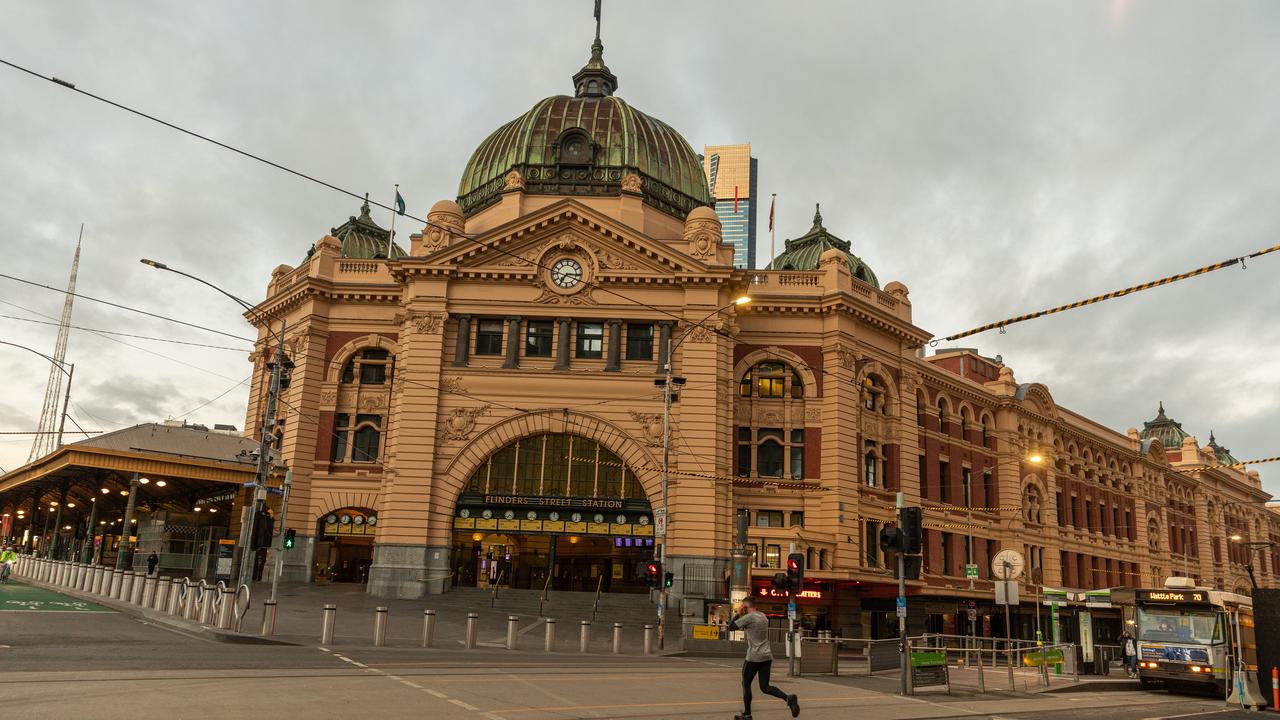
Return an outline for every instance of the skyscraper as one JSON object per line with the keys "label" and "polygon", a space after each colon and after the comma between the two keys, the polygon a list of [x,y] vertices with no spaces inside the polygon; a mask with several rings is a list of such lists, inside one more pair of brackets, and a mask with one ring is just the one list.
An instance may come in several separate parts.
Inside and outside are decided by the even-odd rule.
{"label": "skyscraper", "polygon": [[756,216],[754,202],[757,196],[757,159],[751,156],[750,144],[704,146],[703,163],[715,210],[722,223],[723,242],[735,246],[734,265],[739,268],[754,269],[757,263]]}

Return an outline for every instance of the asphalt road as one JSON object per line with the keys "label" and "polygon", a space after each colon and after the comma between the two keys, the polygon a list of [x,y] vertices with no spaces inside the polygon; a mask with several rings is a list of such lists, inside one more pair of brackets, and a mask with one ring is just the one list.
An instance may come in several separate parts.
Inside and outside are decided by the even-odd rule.
{"label": "asphalt road", "polygon": [[[740,710],[739,663],[732,660],[563,653],[439,650],[403,648],[232,645],[186,635],[97,607],[57,607],[68,599],[51,593],[37,597],[47,606],[35,608],[30,591],[0,586],[0,716],[26,719],[129,720],[264,716],[325,717],[352,715],[367,718],[484,718],[488,720],[562,720],[572,718],[730,718]],[[1135,691],[949,697],[943,693],[905,699],[847,678],[789,678],[775,674],[774,684],[801,697],[804,718],[820,720],[866,716],[887,720],[982,717],[1053,719],[1226,718],[1244,714],[1226,710],[1220,700]],[[765,720],[791,717],[781,702],[757,695],[754,718]],[[23,592],[27,605],[9,603]]]}

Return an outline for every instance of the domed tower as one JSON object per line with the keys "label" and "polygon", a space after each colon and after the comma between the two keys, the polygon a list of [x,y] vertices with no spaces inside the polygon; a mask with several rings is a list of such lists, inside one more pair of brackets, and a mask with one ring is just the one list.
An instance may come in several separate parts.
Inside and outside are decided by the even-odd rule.
{"label": "domed tower", "polygon": [[619,82],[603,61],[603,46],[597,33],[589,61],[573,77],[575,92],[573,96],[557,95],[540,100],[530,110],[498,128],[478,146],[467,165],[459,184],[458,204],[467,218],[499,201],[504,190],[519,189],[528,194],[563,196],[617,196],[625,192],[640,195],[645,203],[683,221],[693,208],[710,204],[710,195],[700,160],[686,140],[669,125],[634,108],[614,94]]}
{"label": "domed tower", "polygon": [[826,251],[834,249],[843,253],[846,257],[850,272],[853,277],[878,289],[880,287],[874,272],[858,257],[851,253],[851,244],[833,235],[825,228],[820,211],[820,206],[816,204],[813,225],[809,231],[798,238],[785,241],[784,252],[780,254],[767,266],[766,270],[791,270],[804,271],[817,269],[819,260]]}

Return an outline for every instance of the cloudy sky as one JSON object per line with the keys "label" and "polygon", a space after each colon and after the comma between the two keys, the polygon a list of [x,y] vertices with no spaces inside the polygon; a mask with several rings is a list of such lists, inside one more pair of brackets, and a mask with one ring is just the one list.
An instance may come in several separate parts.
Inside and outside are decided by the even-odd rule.
{"label": "cloudy sky", "polygon": [[[606,60],[620,79],[620,96],[678,128],[694,146],[749,141],[760,164],[760,192],[778,194],[779,240],[804,233],[818,201],[829,229],[846,238],[884,281],[908,284],[918,325],[941,335],[1236,256],[1280,242],[1280,3],[1111,0],[1103,2],[604,2]],[[591,0],[520,2],[35,3],[0,0],[0,56],[384,200],[397,181],[415,214],[452,195],[470,152],[488,132],[548,95],[572,91],[569,77],[585,61],[592,31]],[[202,287],[137,263],[145,255],[200,274],[246,298],[260,300],[272,267],[297,262],[313,242],[358,209],[352,200],[0,66],[0,268],[0,272],[63,287],[80,222],[86,223],[79,291],[244,336],[250,331],[232,304]],[[1060,403],[1122,431],[1152,417],[1158,401],[1205,443],[1210,430],[1241,459],[1280,454],[1280,258],[1280,253],[1235,269],[961,342],[1004,357],[1022,381],[1044,381]],[[73,320],[84,327],[239,348],[227,350],[73,332],[67,358],[77,365],[71,415],[88,430],[172,417],[244,426],[246,343],[81,301]],[[35,429],[48,363],[28,353],[0,346],[0,430]],[[63,296],[0,278],[0,338],[51,353],[57,328],[13,319],[59,316]],[[30,438],[0,435],[0,468],[25,463]],[[1280,466],[1262,467],[1268,490],[1280,495]]]}

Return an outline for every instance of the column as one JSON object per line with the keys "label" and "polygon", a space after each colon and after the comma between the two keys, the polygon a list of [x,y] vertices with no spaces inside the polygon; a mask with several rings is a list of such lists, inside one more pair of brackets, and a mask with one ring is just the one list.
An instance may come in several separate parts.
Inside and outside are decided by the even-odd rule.
{"label": "column", "polygon": [[570,364],[570,338],[571,318],[556,318],[557,332],[557,348],[556,361],[553,369],[560,371],[565,371],[569,370]]}
{"label": "column", "polygon": [[622,320],[612,319],[607,321],[608,333],[608,341],[607,360],[605,368],[605,372],[620,372],[621,350]]}
{"label": "column", "polygon": [[665,372],[671,338],[672,320],[658,321],[659,331],[658,372]]}
{"label": "column", "polygon": [[455,351],[453,363],[454,367],[462,367],[467,365],[469,360],[469,351],[471,339],[470,324],[470,315],[464,314],[460,314],[456,316],[458,321],[457,328],[457,333],[455,341]]}
{"label": "column", "polygon": [[507,318],[506,356],[502,367],[508,369],[519,368],[519,359],[521,319],[519,316],[512,316]]}

